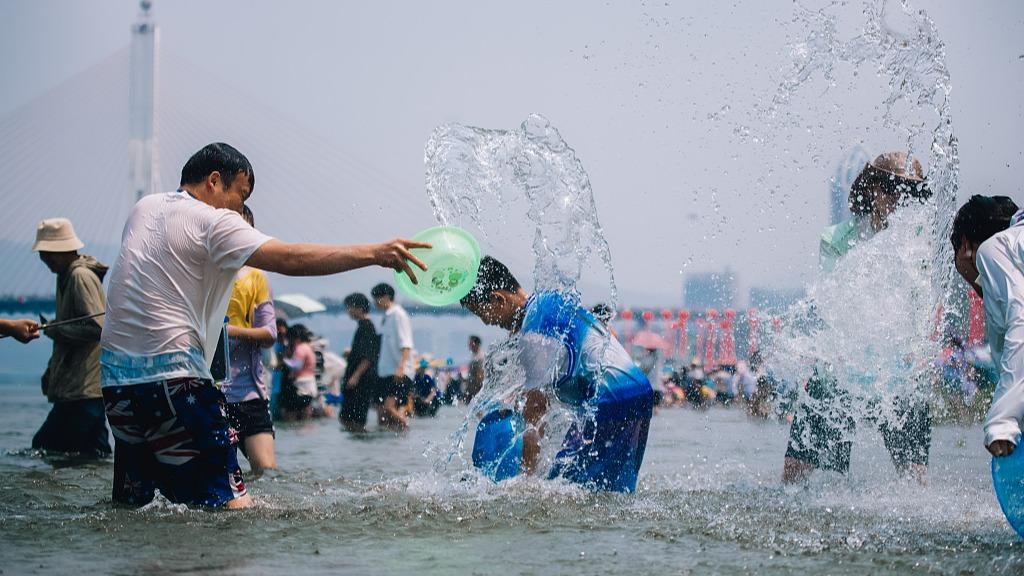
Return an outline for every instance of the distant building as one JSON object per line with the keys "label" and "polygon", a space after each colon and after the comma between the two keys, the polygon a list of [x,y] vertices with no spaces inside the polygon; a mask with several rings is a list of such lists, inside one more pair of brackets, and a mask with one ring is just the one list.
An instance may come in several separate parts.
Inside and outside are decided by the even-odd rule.
{"label": "distant building", "polygon": [[719,272],[695,273],[686,275],[683,287],[683,299],[684,307],[691,310],[721,309],[735,307],[737,292],[737,283],[735,274],[729,268]]}
{"label": "distant building", "polygon": [[768,311],[784,310],[806,296],[806,290],[802,287],[781,287],[755,286],[750,288],[749,295],[750,307]]}
{"label": "distant building", "polygon": [[838,163],[834,176],[830,179],[831,189],[830,224],[835,224],[848,219],[851,215],[849,211],[848,202],[849,191],[852,183],[871,159],[870,154],[859,144],[850,151],[845,159]]}

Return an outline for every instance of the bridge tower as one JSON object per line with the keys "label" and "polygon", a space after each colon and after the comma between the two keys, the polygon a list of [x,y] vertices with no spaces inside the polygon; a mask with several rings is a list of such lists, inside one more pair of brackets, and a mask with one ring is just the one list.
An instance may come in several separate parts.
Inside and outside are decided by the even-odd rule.
{"label": "bridge tower", "polygon": [[145,195],[161,190],[158,157],[157,135],[154,124],[154,119],[157,102],[159,31],[151,16],[152,0],[141,0],[139,18],[132,26],[131,33],[129,84],[129,174],[131,190],[136,201]]}

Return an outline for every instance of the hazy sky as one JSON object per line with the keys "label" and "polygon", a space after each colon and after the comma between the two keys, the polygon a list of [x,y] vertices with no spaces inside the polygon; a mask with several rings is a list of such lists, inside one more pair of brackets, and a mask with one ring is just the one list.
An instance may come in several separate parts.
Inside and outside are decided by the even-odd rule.
{"label": "hazy sky", "polygon": [[[810,33],[803,21],[793,19],[801,5],[837,16],[836,34],[844,40],[857,35],[864,23],[861,3],[833,6],[824,2],[513,2],[364,2],[156,0],[154,14],[162,33],[161,138],[164,188],[171,189],[186,156],[209,140],[228,140],[253,158],[258,179],[253,204],[259,227],[284,239],[355,243],[411,234],[433,223],[424,193],[423,146],[432,129],[445,122],[511,130],[533,112],[545,115],[574,149],[589,174],[626,304],[678,305],[683,274],[732,267],[744,288],[752,284],[799,285],[814,276],[818,235],[828,219],[828,181],[843,153],[860,142],[873,154],[906,145],[906,135],[880,125],[887,80],[872,65],[839,67],[831,81],[812,79],[786,108],[787,126],[770,127],[757,111],[769,105],[793,63],[791,47]],[[137,1],[6,0],[0,4],[0,203],[15,219],[0,232],[0,241],[30,242],[34,220],[60,211],[79,221],[87,243],[113,244],[130,201],[121,131],[126,125],[122,65]],[[981,3],[912,1],[933,19],[947,50],[951,106],[961,163],[960,193],[1006,193],[1021,200],[1016,172],[1023,165],[1019,137],[1024,127],[1024,3],[1010,1]],[[330,281],[280,281],[285,288],[339,296],[388,276],[373,270]],[[7,269],[30,269],[46,278],[29,254],[6,250]],[[522,265],[529,243],[483,247]],[[748,133],[774,135],[769,145],[754,143]],[[21,141],[32,141],[28,159],[16,155]],[[930,122],[928,114],[915,111],[907,124]],[[11,289],[11,278],[0,280],[0,294]],[[92,67],[85,80],[67,80]]]}

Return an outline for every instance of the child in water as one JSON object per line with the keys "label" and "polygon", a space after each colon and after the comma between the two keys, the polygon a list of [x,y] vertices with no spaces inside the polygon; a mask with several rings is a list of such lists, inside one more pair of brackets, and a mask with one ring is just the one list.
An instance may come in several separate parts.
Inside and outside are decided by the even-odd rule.
{"label": "child in water", "polygon": [[481,262],[475,287],[461,301],[462,306],[480,318],[485,324],[499,326],[519,336],[519,358],[525,373],[525,397],[521,413],[527,427],[522,436],[521,470],[528,474],[536,472],[544,429],[542,421],[550,402],[557,401],[572,408],[573,420],[550,472],[550,478],[561,477],[597,490],[634,492],[645,449],[655,394],[646,376],[633,362],[622,346],[592,314],[581,306],[575,295],[552,291],[542,291],[530,296],[504,264],[487,255]]}

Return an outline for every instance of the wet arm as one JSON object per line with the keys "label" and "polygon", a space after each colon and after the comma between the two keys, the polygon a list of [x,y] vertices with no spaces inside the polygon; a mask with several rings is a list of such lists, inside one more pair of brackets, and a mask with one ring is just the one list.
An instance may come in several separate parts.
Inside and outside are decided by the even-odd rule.
{"label": "wet arm", "polygon": [[415,284],[416,278],[410,262],[426,271],[426,265],[409,251],[412,248],[428,248],[429,244],[400,239],[378,244],[339,246],[305,243],[286,243],[273,239],[264,243],[249,258],[245,264],[264,270],[292,276],[315,276],[335,274],[374,265],[406,272]]}
{"label": "wet arm", "polygon": [[[1015,318],[1011,316],[1005,336],[1003,349],[999,364],[1000,376],[993,400],[985,421],[985,445],[989,446],[998,441],[1006,441],[1015,446],[1019,445],[1021,436],[1020,419],[1024,414],[1024,319],[1018,314],[1014,314]],[[1020,312],[1024,314],[1024,306]]]}
{"label": "wet arm", "polygon": [[[72,293],[74,300],[74,317],[81,317],[104,312],[104,302],[103,289],[98,278],[91,271],[81,270],[72,272],[69,289]],[[74,345],[89,344],[99,342],[102,330],[102,317],[98,317],[43,330],[45,334],[56,341]]]}
{"label": "wet arm", "polygon": [[526,427],[523,437],[522,468],[525,473],[529,475],[535,472],[540,453],[540,444],[544,434],[544,426],[542,420],[546,413],[548,405],[548,400],[546,396],[541,390],[534,389],[527,392],[523,415]]}
{"label": "wet arm", "polygon": [[984,425],[986,446],[990,451],[1008,453],[1020,442],[1021,431],[1018,418],[1024,413],[1024,316],[1024,287],[1015,281],[1019,276],[1016,266],[1006,253],[995,245],[986,243],[979,249],[976,259],[979,276],[978,281],[983,287],[985,295],[984,304],[987,338],[999,371],[998,383]]}
{"label": "wet arm", "polygon": [[346,388],[351,389],[358,385],[366,371],[370,368],[370,364],[369,360],[364,358],[360,360],[358,364],[346,383]]}

